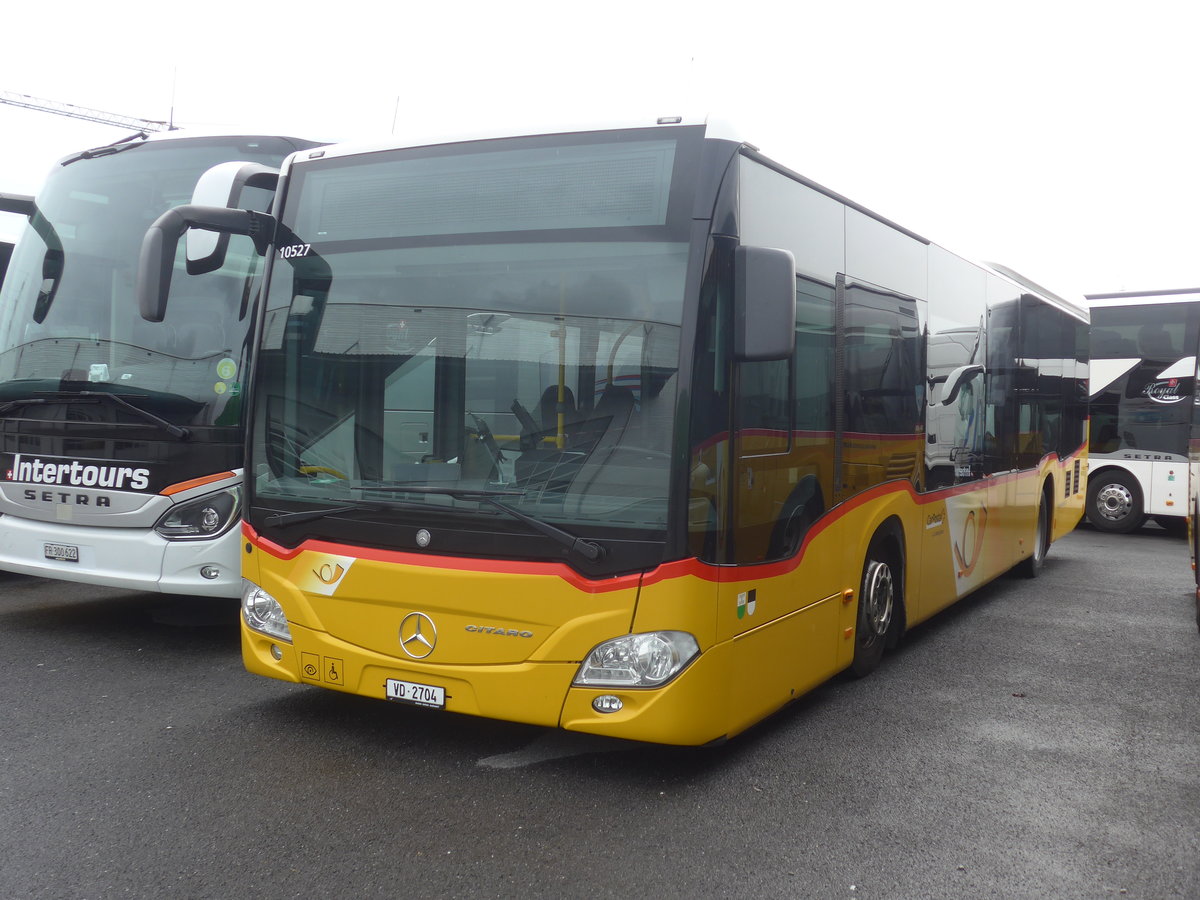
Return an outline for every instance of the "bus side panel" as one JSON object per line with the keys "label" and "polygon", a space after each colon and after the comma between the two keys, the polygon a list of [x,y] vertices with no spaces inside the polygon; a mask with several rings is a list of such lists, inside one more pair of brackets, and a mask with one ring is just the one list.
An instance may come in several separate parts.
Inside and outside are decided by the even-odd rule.
{"label": "bus side panel", "polygon": [[[915,625],[952,603],[959,595],[957,580],[961,567],[955,564],[955,552],[962,553],[962,534],[952,530],[949,506],[945,498],[938,497],[923,505],[921,520],[915,533],[919,535],[919,569],[906,580],[906,619],[908,627]],[[916,551],[910,550],[910,556],[914,556]]]}
{"label": "bus side panel", "polygon": [[1007,571],[1017,560],[1017,547],[1026,524],[1026,510],[1014,505],[1014,478],[996,478],[960,488],[923,495],[917,502],[918,516],[905,528],[911,542],[908,552],[910,559],[905,598],[908,625],[912,626],[928,618]]}
{"label": "bus side panel", "polygon": [[842,594],[838,593],[818,600],[811,604],[739,635],[733,642],[731,660],[728,734],[736,734],[827,680],[839,670],[839,644],[853,642],[840,637],[843,612]]}
{"label": "bus side panel", "polygon": [[1151,462],[1149,489],[1144,511],[1150,515],[1185,516],[1187,512],[1187,465],[1181,461]]}
{"label": "bus side panel", "polygon": [[[1051,540],[1057,540],[1072,532],[1080,522],[1085,512],[1088,468],[1086,445],[1075,453],[1063,459],[1048,463],[1047,467],[1054,475],[1052,486],[1055,502]],[[1185,472],[1181,489],[1186,495],[1187,485]]]}
{"label": "bus side panel", "polygon": [[1035,519],[1036,499],[1028,485],[1032,483],[1034,477],[1009,474],[988,478],[986,491],[987,534],[984,543],[984,559],[979,567],[979,577],[967,590],[974,589],[1013,567],[1022,556],[1023,548],[1029,544]]}
{"label": "bus side panel", "polygon": [[[879,531],[893,532],[897,522],[903,535],[905,579],[904,602],[908,627],[925,620],[1008,570],[1016,562],[1020,528],[1027,527],[1025,510],[1013,507],[1011,497],[1014,489],[1011,478],[996,478],[933,494],[917,495],[906,482],[888,484],[864,493],[847,504],[844,561],[847,585],[857,595],[860,589],[856,579],[860,576],[872,540]],[[849,607],[854,614],[846,627],[855,626],[856,602]],[[852,655],[853,641],[841,648]]]}
{"label": "bus side panel", "polygon": [[809,536],[796,559],[789,560],[784,566],[757,566],[723,570],[717,601],[718,630],[724,640],[732,640],[731,665],[729,673],[729,734],[737,733],[829,678],[850,663],[853,642],[842,638],[843,629],[853,626],[853,609],[841,601],[847,586],[840,561],[846,525],[835,509]]}

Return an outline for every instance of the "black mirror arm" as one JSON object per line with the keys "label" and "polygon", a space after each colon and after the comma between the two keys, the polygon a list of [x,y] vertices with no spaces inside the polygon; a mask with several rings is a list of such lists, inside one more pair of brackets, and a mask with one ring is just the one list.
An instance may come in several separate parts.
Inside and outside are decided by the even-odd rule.
{"label": "black mirror arm", "polygon": [[142,318],[152,322],[161,322],[164,317],[178,242],[187,228],[200,228],[221,233],[250,236],[259,254],[265,255],[274,236],[275,218],[265,213],[216,207],[185,205],[164,212],[149,228],[143,240],[139,261],[137,296]]}
{"label": "black mirror arm", "polygon": [[0,192],[0,212],[12,213],[32,217],[36,210],[34,197],[30,196]]}

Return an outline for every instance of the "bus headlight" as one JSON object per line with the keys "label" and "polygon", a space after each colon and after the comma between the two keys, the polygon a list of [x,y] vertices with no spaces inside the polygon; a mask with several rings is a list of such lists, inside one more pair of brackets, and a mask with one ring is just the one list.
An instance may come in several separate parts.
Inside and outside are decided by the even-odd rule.
{"label": "bus headlight", "polygon": [[247,626],[254,630],[290,643],[291,637],[287,620],[281,605],[268,592],[249,581],[243,578],[242,613]]}
{"label": "bus headlight", "polygon": [[633,687],[657,687],[677,675],[699,652],[698,642],[691,634],[675,631],[661,631],[623,636],[598,645],[583,662],[573,683],[580,686]]}
{"label": "bus headlight", "polygon": [[166,512],[153,527],[157,534],[169,540],[180,540],[213,538],[225,532],[237,520],[240,510],[240,488],[233,487],[176,505]]}

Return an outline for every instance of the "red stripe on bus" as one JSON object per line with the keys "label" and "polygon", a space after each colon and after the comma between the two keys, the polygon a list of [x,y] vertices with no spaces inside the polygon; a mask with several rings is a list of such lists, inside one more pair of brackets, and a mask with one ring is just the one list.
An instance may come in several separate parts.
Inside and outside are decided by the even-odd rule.
{"label": "red stripe on bus", "polygon": [[[588,579],[561,562],[530,562],[448,556],[360,547],[315,539],[305,541],[290,550],[260,535],[245,521],[242,525],[243,536],[265,553],[285,561],[293,559],[303,552],[317,552],[394,564],[461,571],[560,578],[582,592],[596,594],[628,589],[688,576],[711,582],[733,583],[755,581],[789,574],[799,566],[811,541],[847,513],[890,494],[905,492],[919,506],[940,502],[949,497],[984,490],[989,486],[1037,476],[1037,468],[1008,473],[921,494],[906,480],[892,481],[870,488],[840,504],[819,520],[807,533],[797,553],[790,558],[764,563],[735,566],[715,565],[693,558],[667,562],[645,572],[598,579]],[[1050,453],[1043,457],[1041,463],[1056,456]]]}

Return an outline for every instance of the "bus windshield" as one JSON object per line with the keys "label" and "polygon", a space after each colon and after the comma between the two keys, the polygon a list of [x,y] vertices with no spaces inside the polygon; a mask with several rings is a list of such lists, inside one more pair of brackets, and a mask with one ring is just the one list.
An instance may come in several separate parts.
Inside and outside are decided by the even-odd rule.
{"label": "bus windshield", "polygon": [[[180,425],[238,425],[247,336],[251,321],[247,278],[262,266],[248,238],[233,238],[222,270],[176,281],[180,286],[162,323],[143,322],[133,305],[137,261],[145,229],[165,210],[189,201],[198,176],[210,166],[234,158],[275,166],[295,147],[283,138],[168,139],[120,146],[121,152],[77,156],[56,166],[38,196],[38,208],[17,244],[0,295],[0,401],[72,396],[84,391],[111,393]],[[247,191],[246,201],[265,209],[266,192]],[[184,266],[182,248],[175,266]]]}
{"label": "bus windshield", "polygon": [[1195,386],[1197,335],[1200,331],[1200,303],[1173,302],[1092,308],[1091,346],[1092,350],[1090,451],[1097,455],[1122,451],[1167,454],[1180,461],[1186,458]]}
{"label": "bus windshield", "polygon": [[430,157],[397,150],[344,164],[333,158],[295,167],[267,299],[258,374],[254,442],[257,504],[292,512],[318,500],[404,503],[452,519],[482,519],[498,532],[521,532],[522,522],[467,491],[487,491],[506,506],[562,528],[641,539],[665,535],[686,272],[689,255],[688,231],[671,178],[680,169],[674,138],[515,148],[508,144]]}

